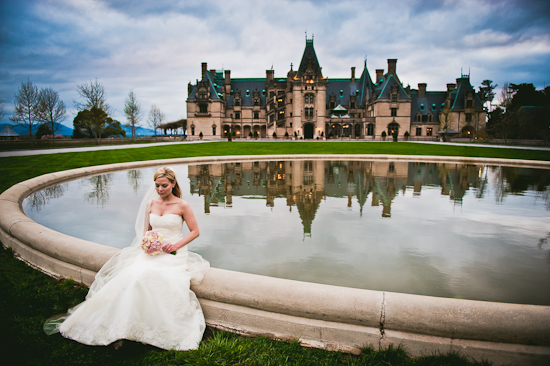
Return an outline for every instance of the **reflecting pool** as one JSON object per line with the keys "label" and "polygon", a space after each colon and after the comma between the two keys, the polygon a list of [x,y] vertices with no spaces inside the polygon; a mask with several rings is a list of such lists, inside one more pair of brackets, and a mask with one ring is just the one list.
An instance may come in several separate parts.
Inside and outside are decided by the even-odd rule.
{"label": "reflecting pool", "polygon": [[[213,267],[304,281],[376,290],[445,297],[529,304],[550,305],[550,170],[451,163],[429,163],[394,161],[358,161],[286,160],[175,166],[185,199],[192,205],[202,234],[189,248],[210,260]],[[38,192],[28,197],[23,204],[26,214],[34,220],[59,232],[118,248],[126,247],[133,238],[135,217],[142,197],[150,186],[155,167],[100,175],[66,183]]]}

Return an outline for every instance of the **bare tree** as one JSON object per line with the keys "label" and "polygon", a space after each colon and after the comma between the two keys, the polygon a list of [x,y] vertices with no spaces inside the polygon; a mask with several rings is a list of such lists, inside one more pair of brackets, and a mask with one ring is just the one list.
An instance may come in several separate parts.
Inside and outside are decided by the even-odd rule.
{"label": "bare tree", "polygon": [[5,115],[5,102],[4,98],[0,98],[0,121],[2,120]]}
{"label": "bare tree", "polygon": [[100,144],[99,143],[100,136],[98,132],[99,128],[104,125],[105,120],[111,112],[111,108],[106,101],[106,94],[104,86],[96,79],[95,81],[91,81],[77,86],[77,91],[83,100],[82,102],[74,102],[74,104],[77,109],[90,111],[88,124],[96,127],[96,145]]}
{"label": "bare tree", "polygon": [[92,110],[92,108],[100,109],[104,111],[109,115],[112,111],[110,106],[106,103],[106,92],[104,87],[97,79],[94,81],[87,82],[83,84],[77,85],[77,91],[83,100],[82,102],[74,102],[75,108],[82,110]]}
{"label": "bare tree", "polygon": [[48,87],[40,90],[38,97],[37,120],[49,126],[53,136],[52,141],[55,145],[55,134],[61,128],[60,123],[62,121],[66,118],[66,108],[64,102],[59,98],[59,94],[53,89]]}
{"label": "bare tree", "polygon": [[447,140],[447,134],[451,126],[452,119],[451,118],[452,109],[450,107],[446,106],[440,113],[439,120],[440,127],[440,131],[444,130],[445,131],[442,136],[444,142],[448,141]]}
{"label": "bare tree", "polygon": [[18,91],[14,95],[14,108],[13,115],[9,118],[14,124],[22,126],[28,129],[31,145],[32,147],[34,137],[33,130],[37,123],[37,117],[38,97],[39,93],[37,88],[29,79],[25,82],[22,82]]}
{"label": "bare tree", "polygon": [[155,134],[155,136],[159,125],[164,121],[165,117],[164,115],[158,107],[154,104],[153,104],[150,109],[148,123],[149,121],[149,126],[154,130]]}
{"label": "bare tree", "polygon": [[480,84],[483,85],[479,87],[480,91],[480,96],[483,104],[487,103],[488,101],[489,105],[489,111],[492,111],[492,102],[496,94],[492,91],[499,85],[497,84],[492,85],[493,81],[491,80],[482,80],[484,81]]}
{"label": "bare tree", "polygon": [[136,131],[135,133],[136,126],[138,126],[142,116],[141,106],[138,101],[133,91],[131,91],[128,96],[125,102],[125,106],[124,111],[127,117],[129,123],[126,125],[131,127],[132,136],[132,140],[135,140]]}
{"label": "bare tree", "polygon": [[501,91],[500,100],[500,106],[506,109],[501,122],[501,128],[506,145],[507,143],[507,139],[510,128],[514,118],[516,117],[516,113],[510,109],[515,92],[512,86],[506,81]]}

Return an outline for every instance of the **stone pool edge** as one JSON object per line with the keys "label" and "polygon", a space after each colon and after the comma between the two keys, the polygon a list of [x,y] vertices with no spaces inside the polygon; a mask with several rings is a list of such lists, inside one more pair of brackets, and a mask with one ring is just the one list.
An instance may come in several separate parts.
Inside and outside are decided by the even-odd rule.
{"label": "stone pool edge", "polygon": [[[463,355],[477,360],[488,359],[497,364],[544,364],[550,361],[550,306],[522,305],[451,299],[347,288],[280,279],[212,268],[201,284],[192,288],[200,299],[207,322],[210,326],[249,335],[262,335],[282,339],[300,339],[303,345],[357,353],[359,347],[370,345],[377,349],[400,345],[413,357],[440,352],[458,351]],[[89,286],[96,272],[118,249],[108,247],[62,234],[34,222],[22,212],[22,202],[28,195],[53,185],[87,176],[117,171],[176,164],[197,164],[242,161],[281,160],[394,160],[409,161],[489,164],[541,168],[550,168],[550,162],[487,158],[387,155],[291,155],[227,156],[180,158],[102,165],[52,173],[33,178],[15,185],[0,195],[0,239],[4,245],[12,248],[26,262],[52,276],[70,278]]]}

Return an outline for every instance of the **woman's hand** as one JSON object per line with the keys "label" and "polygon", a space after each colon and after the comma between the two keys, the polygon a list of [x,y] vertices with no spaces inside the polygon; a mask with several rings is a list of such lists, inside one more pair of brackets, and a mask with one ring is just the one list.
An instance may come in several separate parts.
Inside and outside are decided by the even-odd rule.
{"label": "woman's hand", "polygon": [[162,247],[162,250],[167,253],[171,253],[179,249],[176,245],[168,243]]}

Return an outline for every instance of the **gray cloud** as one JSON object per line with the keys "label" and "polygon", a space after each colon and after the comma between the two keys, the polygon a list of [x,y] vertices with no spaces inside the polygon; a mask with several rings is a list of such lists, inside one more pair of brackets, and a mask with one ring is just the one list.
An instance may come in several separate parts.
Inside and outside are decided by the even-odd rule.
{"label": "gray cloud", "polygon": [[[404,84],[414,87],[420,82],[428,82],[428,90],[444,90],[446,84],[470,69],[472,84],[479,85],[483,79],[492,79],[501,86],[505,82],[533,82],[538,88],[548,83],[550,52],[550,5],[545,1],[427,1],[367,2],[356,0],[339,1],[280,1],[276,2],[240,1],[170,1],[117,0],[113,1],[90,0],[76,1],[67,0],[35,1],[26,0],[1,2],[0,42],[2,49],[0,57],[0,96],[11,102],[20,82],[28,78],[41,87],[50,86],[57,90],[69,106],[76,97],[76,85],[96,78],[106,86],[110,104],[116,109],[114,117],[124,122],[123,103],[130,90],[134,90],[145,111],[153,104],[157,104],[170,120],[184,117],[188,83],[200,77],[200,62],[208,62],[209,68],[231,69],[233,77],[263,77],[272,64],[277,76],[285,76],[292,62],[297,68],[304,48],[304,32],[315,36],[315,46],[325,77],[349,77],[351,65],[361,69],[366,55],[370,75],[378,68],[386,68],[386,58],[398,58],[398,73]],[[76,109],[64,123],[71,126]]]}

